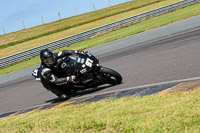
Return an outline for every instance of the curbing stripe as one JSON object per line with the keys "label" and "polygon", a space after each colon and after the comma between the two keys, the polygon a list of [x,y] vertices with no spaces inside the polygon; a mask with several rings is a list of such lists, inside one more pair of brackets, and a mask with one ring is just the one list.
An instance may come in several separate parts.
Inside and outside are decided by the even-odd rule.
{"label": "curbing stripe", "polygon": [[13,116],[18,115],[26,111],[27,110],[22,110],[20,111],[19,111],[8,116],[8,117],[12,117]]}
{"label": "curbing stripe", "polygon": [[72,101],[67,101],[59,104],[55,106],[54,105],[54,109],[56,107],[61,107],[69,104],[74,103],[79,100],[74,100]]}
{"label": "curbing stripe", "polygon": [[41,109],[43,106],[42,106],[40,107],[39,107],[30,111],[24,114],[26,114],[27,115],[37,111]]}
{"label": "curbing stripe", "polygon": [[55,106],[53,107],[60,107],[68,105],[74,103],[84,100],[87,100],[89,98],[83,98],[79,99],[71,101],[61,102],[63,103],[58,104]]}
{"label": "curbing stripe", "polygon": [[182,83],[179,84],[173,87],[167,89],[158,93],[156,94],[160,96],[161,96],[166,94],[170,92],[172,89],[182,85],[184,84]]}

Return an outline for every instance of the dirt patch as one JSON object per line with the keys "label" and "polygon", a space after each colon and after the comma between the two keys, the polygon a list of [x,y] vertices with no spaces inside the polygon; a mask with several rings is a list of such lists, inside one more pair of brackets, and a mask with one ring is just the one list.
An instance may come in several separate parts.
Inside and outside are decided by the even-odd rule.
{"label": "dirt patch", "polygon": [[158,94],[158,95],[162,95],[172,93],[188,92],[195,91],[200,91],[200,80],[196,80],[198,81],[194,81],[181,83],[173,87],[159,93]]}

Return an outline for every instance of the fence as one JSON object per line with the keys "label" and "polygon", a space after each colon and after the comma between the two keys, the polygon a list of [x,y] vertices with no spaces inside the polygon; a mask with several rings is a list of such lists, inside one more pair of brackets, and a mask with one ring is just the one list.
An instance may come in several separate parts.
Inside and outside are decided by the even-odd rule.
{"label": "fence", "polygon": [[84,40],[112,30],[116,30],[117,28],[133,24],[149,18],[155,17],[166,13],[171,12],[179,8],[185,7],[196,3],[199,2],[200,2],[200,0],[183,0],[167,6],[166,6],[137,15],[121,20],[108,24],[102,26],[83,32],[64,38],[59,40],[42,45],[25,51],[15,54],[5,57],[0,59],[0,68],[4,67],[17,62],[33,57],[39,55],[40,50],[47,48],[51,50],[54,50],[70,45]]}

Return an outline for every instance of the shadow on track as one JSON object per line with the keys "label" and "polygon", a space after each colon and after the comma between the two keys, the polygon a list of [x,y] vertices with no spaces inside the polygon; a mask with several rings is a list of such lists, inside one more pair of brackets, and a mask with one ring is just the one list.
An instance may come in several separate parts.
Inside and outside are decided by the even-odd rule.
{"label": "shadow on track", "polygon": [[[90,88],[85,90],[78,91],[76,94],[72,95],[71,94],[71,98],[69,100],[73,97],[78,97],[88,94],[92,93],[97,92],[110,87],[114,85],[105,85],[103,86],[98,87],[94,88]],[[57,103],[62,102],[64,101],[59,98],[55,98],[47,101],[45,102],[47,103]]]}

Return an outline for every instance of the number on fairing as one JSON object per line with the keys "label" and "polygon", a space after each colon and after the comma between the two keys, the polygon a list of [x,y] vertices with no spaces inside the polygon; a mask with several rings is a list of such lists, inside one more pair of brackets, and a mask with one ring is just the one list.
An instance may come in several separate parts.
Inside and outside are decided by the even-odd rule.
{"label": "number on fairing", "polygon": [[65,68],[67,65],[65,62],[61,65],[61,68]]}
{"label": "number on fairing", "polygon": [[92,60],[88,58],[87,59],[85,63],[87,66],[92,67],[93,60]]}
{"label": "number on fairing", "polygon": [[35,69],[32,73],[33,76],[37,77],[38,75],[38,69]]}

